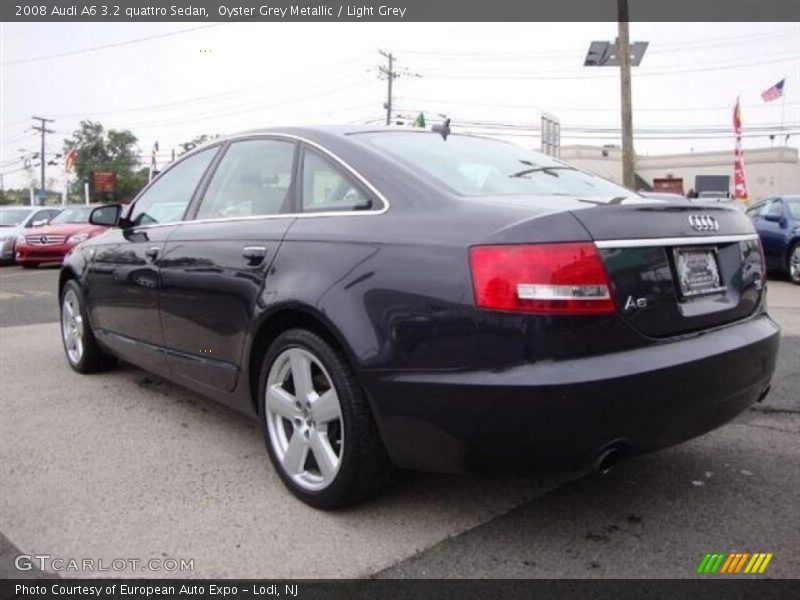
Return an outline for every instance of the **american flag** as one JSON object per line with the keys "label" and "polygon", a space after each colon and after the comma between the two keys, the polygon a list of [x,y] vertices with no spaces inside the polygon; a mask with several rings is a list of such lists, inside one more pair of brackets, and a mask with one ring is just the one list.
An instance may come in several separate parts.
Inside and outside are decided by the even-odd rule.
{"label": "american flag", "polygon": [[764,102],[770,102],[779,98],[783,95],[783,90],[785,82],[785,79],[783,79],[763,92],[762,91],[761,97]]}

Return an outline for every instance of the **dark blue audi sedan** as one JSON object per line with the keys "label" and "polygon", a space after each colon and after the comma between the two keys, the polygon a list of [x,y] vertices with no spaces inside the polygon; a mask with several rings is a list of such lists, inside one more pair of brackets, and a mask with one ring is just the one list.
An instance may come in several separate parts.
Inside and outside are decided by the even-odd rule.
{"label": "dark blue audi sedan", "polygon": [[288,489],[310,506],[336,508],[377,493],[391,481],[396,468],[454,471],[476,468],[609,468],[619,456],[664,448],[719,427],[768,394],[779,344],[779,329],[767,313],[762,248],[750,219],[734,208],[647,199],[569,164],[503,141],[451,133],[446,123],[435,131],[341,127],[276,128],[232,136],[192,152],[170,165],[127,207],[112,205],[95,209],[90,221],[113,228],[76,246],[65,259],[60,276],[61,330],[68,364],[81,374],[110,367],[118,357],[214,398],[259,420],[271,461]]}
{"label": "dark blue audi sedan", "polygon": [[766,265],[768,269],[785,272],[793,283],[800,285],[800,195],[785,195],[778,197],[772,197],[759,201],[747,210],[747,215],[751,217],[762,243]]}

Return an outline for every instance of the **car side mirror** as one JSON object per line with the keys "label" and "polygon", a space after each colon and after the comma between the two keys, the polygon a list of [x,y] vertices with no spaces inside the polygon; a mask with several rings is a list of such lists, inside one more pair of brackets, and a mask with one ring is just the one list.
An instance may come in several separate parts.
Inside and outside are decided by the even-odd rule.
{"label": "car side mirror", "polygon": [[90,214],[89,221],[90,224],[95,225],[109,227],[117,226],[122,210],[122,206],[119,204],[113,204],[95,208]]}
{"label": "car side mirror", "polygon": [[767,221],[774,222],[779,222],[783,219],[781,215],[772,214],[770,213],[766,213],[763,218]]}

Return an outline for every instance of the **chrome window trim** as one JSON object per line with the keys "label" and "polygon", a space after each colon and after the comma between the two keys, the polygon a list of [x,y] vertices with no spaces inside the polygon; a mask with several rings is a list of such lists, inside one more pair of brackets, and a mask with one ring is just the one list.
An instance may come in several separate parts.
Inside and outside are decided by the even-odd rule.
{"label": "chrome window trim", "polygon": [[[184,220],[131,227],[131,229],[139,230],[197,223],[211,223],[285,218],[348,217],[354,217],[375,216],[383,214],[391,207],[387,198],[359,172],[343,159],[331,151],[319,144],[304,137],[293,134],[266,131],[241,135],[224,140],[215,140],[215,144],[226,143],[231,144],[242,140],[258,138],[280,138],[306,144],[330,158],[354,177],[382,202],[382,208],[362,211],[338,211],[316,212],[284,213],[269,215],[258,215],[204,219]],[[205,146],[194,150],[192,154],[203,150]]]}
{"label": "chrome window trim", "polygon": [[663,238],[630,239],[614,240],[598,240],[594,242],[596,247],[602,249],[631,248],[663,246],[672,246],[691,245],[714,244],[728,243],[757,240],[759,235],[753,234],[724,235],[718,236],[694,236]]}

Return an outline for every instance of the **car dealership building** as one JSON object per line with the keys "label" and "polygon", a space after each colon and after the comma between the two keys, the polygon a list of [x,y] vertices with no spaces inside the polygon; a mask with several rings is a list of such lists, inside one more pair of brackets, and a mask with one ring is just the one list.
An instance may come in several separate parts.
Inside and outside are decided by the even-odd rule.
{"label": "car dealership building", "polygon": [[[728,176],[731,182],[733,178],[733,151],[723,151],[643,156],[637,155],[635,160],[638,189],[649,189],[654,187],[655,180],[682,180],[683,194],[696,187],[696,176]],[[750,198],[754,200],[777,194],[800,193],[800,165],[797,148],[782,146],[746,149],[744,154],[745,170]],[[622,184],[622,152],[619,146],[570,145],[561,147],[560,158],[578,167],[598,174],[618,183]]]}

